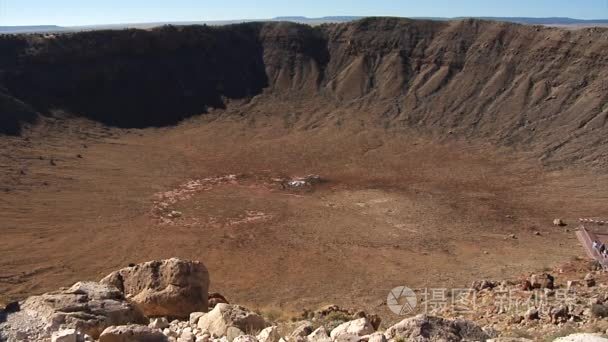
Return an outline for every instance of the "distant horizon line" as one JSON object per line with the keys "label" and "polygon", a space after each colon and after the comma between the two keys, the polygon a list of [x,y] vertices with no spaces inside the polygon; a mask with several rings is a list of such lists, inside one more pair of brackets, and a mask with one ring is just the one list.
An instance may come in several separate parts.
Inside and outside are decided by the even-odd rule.
{"label": "distant horizon line", "polygon": [[568,17],[533,17],[517,16],[511,17],[489,16],[465,16],[449,17],[417,16],[389,16],[373,15],[367,16],[345,15],[336,15],[317,17],[295,16],[280,16],[268,18],[231,19],[195,20],[191,20],[136,22],[103,23],[80,25],[39,24],[25,25],[0,25],[0,29],[18,29],[22,28],[39,29],[69,29],[120,26],[131,25],[147,26],[152,25],[170,25],[216,23],[237,23],[267,21],[279,21],[283,20],[288,21],[300,20],[310,22],[327,20],[326,21],[336,20],[343,21],[351,21],[366,18],[371,18],[375,17],[382,18],[399,18],[419,20],[454,20],[469,19],[503,20],[518,23],[518,19],[522,23],[533,22],[540,22],[551,23],[552,20],[561,22],[566,21],[564,24],[588,24],[599,23],[608,24],[608,18],[587,19],[583,19]]}

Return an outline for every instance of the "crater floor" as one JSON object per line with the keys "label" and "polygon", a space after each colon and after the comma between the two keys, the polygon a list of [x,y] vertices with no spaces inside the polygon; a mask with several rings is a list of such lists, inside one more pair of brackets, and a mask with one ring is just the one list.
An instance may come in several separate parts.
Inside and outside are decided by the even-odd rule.
{"label": "crater floor", "polygon": [[[574,235],[577,217],[598,216],[608,203],[605,177],[579,170],[546,170],[523,152],[500,150],[487,144],[394,131],[365,122],[354,114],[338,126],[327,121],[319,122],[314,117],[286,118],[280,110],[269,109],[267,115],[231,115],[240,111],[231,107],[189,120],[173,128],[130,130],[109,128],[80,119],[64,120],[47,119],[20,137],[0,137],[1,185],[0,300],[7,301],[69,285],[77,280],[96,279],[126,264],[173,257],[201,260],[210,268],[212,291],[222,292],[231,301],[261,309],[297,310],[333,303],[381,311],[389,290],[402,284],[412,287],[464,287],[479,278],[504,278],[550,267],[582,254]],[[327,182],[298,190],[284,189],[273,179],[308,175],[318,174]],[[550,224],[555,216],[566,220],[568,227],[555,227]]]}

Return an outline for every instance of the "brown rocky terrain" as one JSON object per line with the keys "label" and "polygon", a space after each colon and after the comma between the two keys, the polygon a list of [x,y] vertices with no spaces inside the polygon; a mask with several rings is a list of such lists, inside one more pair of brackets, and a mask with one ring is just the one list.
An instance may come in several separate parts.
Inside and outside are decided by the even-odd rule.
{"label": "brown rocky terrain", "polygon": [[207,293],[209,275],[203,263],[173,258],[133,265],[110,274],[100,281],[78,282],[70,287],[28,298],[24,301],[12,303],[0,312],[0,341],[42,341],[63,342],[69,341],[132,342],[316,342],[351,341],[359,342],[438,341],[570,341],[605,342],[608,324],[608,298],[605,293],[606,275],[598,263],[575,261],[556,269],[557,278],[549,273],[532,274],[529,278],[499,281],[485,280],[476,281],[464,292],[448,296],[425,296],[420,291],[411,303],[415,306],[398,320],[359,310],[330,305],[287,318],[249,310],[242,306],[230,303],[219,293]]}
{"label": "brown rocky terrain", "polygon": [[[383,302],[393,287],[465,287],[477,279],[503,279],[550,268],[583,254],[574,236],[576,218],[601,216],[606,207],[606,122],[608,29],[592,28],[573,31],[475,20],[440,22],[375,18],[349,23],[312,27],[288,23],[251,23],[220,27],[165,27],[149,30],[99,31],[59,35],[4,36],[0,38],[0,130],[0,211],[0,301],[8,302],[85,280],[96,280],[129,264],[175,256],[205,262],[211,275],[210,291],[218,291],[235,302],[265,312],[280,312],[286,315],[332,303],[390,315]],[[322,182],[296,187],[288,184],[308,175],[319,175]],[[550,221],[559,216],[569,225],[555,228]]]}

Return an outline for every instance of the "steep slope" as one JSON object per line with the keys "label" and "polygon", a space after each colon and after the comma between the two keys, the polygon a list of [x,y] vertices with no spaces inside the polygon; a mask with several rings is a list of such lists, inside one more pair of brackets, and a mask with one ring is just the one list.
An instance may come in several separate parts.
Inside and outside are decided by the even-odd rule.
{"label": "steep slope", "polygon": [[[52,36],[3,37],[0,41],[0,83],[9,95],[43,113],[50,113],[58,109],[121,127],[161,126],[175,123],[186,117],[205,112],[208,107],[223,107],[226,98],[249,98],[265,93],[257,103],[261,109],[278,101],[322,101],[332,108],[369,113],[370,120],[386,128],[421,130],[428,133],[488,140],[501,145],[521,146],[534,151],[546,161],[607,163],[606,130],[608,90],[608,30],[595,28],[573,31],[476,20],[443,22],[382,18],[372,18],[349,23],[312,27],[290,23],[250,23],[213,28],[202,26],[158,28],[150,31],[135,30],[90,32]],[[20,116],[3,111],[3,132],[14,133]]]}

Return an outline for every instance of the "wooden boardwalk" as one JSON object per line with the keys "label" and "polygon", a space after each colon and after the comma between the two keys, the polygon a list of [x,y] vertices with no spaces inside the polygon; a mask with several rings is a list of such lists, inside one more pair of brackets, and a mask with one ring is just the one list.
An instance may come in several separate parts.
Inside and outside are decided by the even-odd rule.
{"label": "wooden boardwalk", "polygon": [[608,259],[602,257],[597,249],[593,248],[593,241],[598,241],[607,245],[608,247],[608,233],[602,233],[594,232],[589,230],[584,226],[580,226],[578,231],[576,233],[577,238],[578,238],[586,252],[589,257],[596,260],[606,269],[608,268]]}

